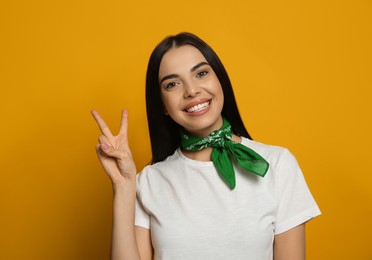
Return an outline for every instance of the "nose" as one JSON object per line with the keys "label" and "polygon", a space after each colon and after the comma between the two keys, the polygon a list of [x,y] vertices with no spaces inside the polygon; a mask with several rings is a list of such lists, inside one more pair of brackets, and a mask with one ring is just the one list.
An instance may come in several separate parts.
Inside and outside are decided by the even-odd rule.
{"label": "nose", "polygon": [[201,90],[197,83],[191,82],[185,82],[184,85],[184,97],[186,98],[193,97],[199,94],[200,94]]}

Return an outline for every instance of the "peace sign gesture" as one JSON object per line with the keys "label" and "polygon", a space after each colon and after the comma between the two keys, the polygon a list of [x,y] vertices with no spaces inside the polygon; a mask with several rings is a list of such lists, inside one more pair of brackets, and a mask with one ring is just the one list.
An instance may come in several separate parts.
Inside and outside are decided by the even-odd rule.
{"label": "peace sign gesture", "polygon": [[135,184],[136,173],[136,169],[128,143],[128,111],[123,109],[122,113],[119,133],[115,136],[113,136],[109,128],[96,110],[92,110],[92,114],[100,129],[102,134],[99,138],[99,144],[96,145],[96,150],[100,161],[104,169],[114,185],[118,185],[127,181],[131,181]]}

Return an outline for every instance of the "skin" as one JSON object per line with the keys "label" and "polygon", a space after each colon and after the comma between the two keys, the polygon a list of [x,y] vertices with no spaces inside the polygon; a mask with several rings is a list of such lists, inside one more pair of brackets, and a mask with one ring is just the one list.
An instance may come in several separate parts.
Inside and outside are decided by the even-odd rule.
{"label": "skin", "polygon": [[[141,258],[138,248],[136,238],[134,222],[134,212],[136,192],[136,169],[129,146],[127,137],[128,121],[128,113],[125,109],[122,113],[122,116],[119,133],[114,137],[110,130],[97,111],[92,110],[92,114],[98,125],[102,134],[98,139],[99,143],[96,146],[97,155],[104,169],[112,182],[114,196],[113,197],[113,220],[111,252],[111,259],[131,259],[135,260],[142,259],[152,259],[150,258]],[[141,241],[141,245],[146,243]]]}
{"label": "skin", "polygon": [[[160,89],[165,113],[189,132],[198,136],[206,136],[213,131],[219,129],[222,125],[222,118],[221,113],[224,99],[221,86],[216,75],[203,56],[197,49],[191,46],[184,46],[170,49],[164,56],[160,64],[159,75]],[[91,111],[102,133],[96,148],[99,159],[112,182],[114,194],[113,205],[113,225],[111,255],[111,259],[123,259],[134,260],[138,259],[149,260],[153,259],[153,250],[150,230],[134,226],[134,216],[136,185],[136,169],[129,146],[127,137],[128,121],[128,112],[123,110],[119,133],[114,137],[97,111]],[[305,260],[305,223],[274,237],[274,260]],[[183,151],[184,155],[192,159],[202,161],[210,161],[212,148],[207,148],[200,151],[191,152]],[[233,140],[239,142],[242,140],[237,136],[233,135]]]}
{"label": "skin", "polygon": [[[160,85],[162,100],[167,114],[175,121],[189,132],[198,136],[207,136],[213,131],[219,129],[223,123],[221,114],[224,98],[222,89],[219,81],[216,75],[202,54],[194,47],[188,45],[171,49],[164,55],[160,64],[159,73]],[[187,112],[187,108],[206,103],[209,103],[206,108],[195,112]]]}
{"label": "skin", "polygon": [[275,236],[274,241],[274,260],[306,260],[306,252],[305,248],[306,248],[305,228],[305,224],[302,224],[289,230],[281,234]]}

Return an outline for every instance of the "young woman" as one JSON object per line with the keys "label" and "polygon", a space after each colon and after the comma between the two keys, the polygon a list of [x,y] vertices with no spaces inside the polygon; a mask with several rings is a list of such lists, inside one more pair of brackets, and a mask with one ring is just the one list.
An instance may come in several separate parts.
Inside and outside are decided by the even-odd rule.
{"label": "young woman", "polygon": [[182,33],[165,39],[154,49],[148,65],[146,85],[146,99],[148,122],[152,149],[153,163],[147,166],[137,175],[127,139],[127,111],[123,110],[119,134],[114,136],[96,111],[91,112],[103,133],[96,148],[100,160],[112,183],[114,192],[112,246],[112,259],[204,259],[296,260],[305,259],[305,222],[321,213],[308,188],[296,160],[287,149],[252,141],[240,117],[229,78],[219,58],[205,42],[190,33]]}

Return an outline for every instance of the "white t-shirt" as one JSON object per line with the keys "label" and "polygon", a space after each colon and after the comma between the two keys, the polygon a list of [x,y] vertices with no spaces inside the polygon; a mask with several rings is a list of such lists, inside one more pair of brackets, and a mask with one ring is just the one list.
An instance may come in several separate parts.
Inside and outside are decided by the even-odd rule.
{"label": "white t-shirt", "polygon": [[184,260],[189,259],[196,260],[221,259],[268,260],[272,260],[274,235],[284,232],[319,215],[320,211],[309,190],[296,160],[288,150],[281,147],[266,145],[242,137],[242,144],[254,150],[268,161],[270,166],[264,178],[243,170],[234,161],[234,168],[236,176],[236,188],[232,191],[218,173],[212,162],[200,162],[185,157],[179,149],[165,160],[153,165],[146,166],[137,177],[137,195],[135,225],[150,229],[153,247],[156,260]]}

